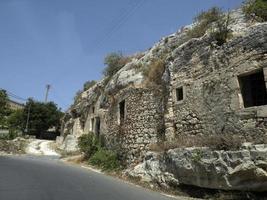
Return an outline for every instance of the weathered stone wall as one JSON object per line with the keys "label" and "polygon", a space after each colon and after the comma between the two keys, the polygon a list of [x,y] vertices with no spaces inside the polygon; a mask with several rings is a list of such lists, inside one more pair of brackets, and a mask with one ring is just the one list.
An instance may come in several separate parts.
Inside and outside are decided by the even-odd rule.
{"label": "weathered stone wall", "polygon": [[[140,161],[142,158],[143,153],[149,149],[149,144],[154,143],[161,139],[164,132],[164,128],[163,107],[162,98],[159,91],[155,91],[150,89],[138,88],[128,88],[121,91],[114,96],[114,100],[112,104],[107,113],[107,124],[108,130],[106,134],[107,146],[118,151],[122,157],[128,164]],[[125,102],[125,118],[123,122],[119,122],[119,103],[124,100]]]}
{"label": "weathered stone wall", "polygon": [[[102,93],[97,99],[97,100],[89,105],[88,106],[86,118],[84,126],[84,134],[87,134],[91,132],[98,134],[105,134],[107,130],[106,129],[106,108],[103,108],[101,104],[102,104],[103,98],[104,95]],[[99,122],[99,126],[98,124]]]}
{"label": "weathered stone wall", "polygon": [[[168,108],[173,115],[173,136],[168,136],[170,140],[177,134],[188,134],[192,135],[203,134],[215,134],[226,133],[248,135],[258,138],[267,132],[267,117],[266,112],[267,106],[263,106],[244,108],[243,104],[238,80],[238,76],[250,72],[267,67],[267,23],[248,28],[243,36],[236,37],[221,47],[216,46],[212,46],[209,36],[198,39],[191,40],[175,50],[172,54],[173,60],[170,65],[172,103],[168,105]],[[183,101],[176,101],[176,88],[183,87]]]}

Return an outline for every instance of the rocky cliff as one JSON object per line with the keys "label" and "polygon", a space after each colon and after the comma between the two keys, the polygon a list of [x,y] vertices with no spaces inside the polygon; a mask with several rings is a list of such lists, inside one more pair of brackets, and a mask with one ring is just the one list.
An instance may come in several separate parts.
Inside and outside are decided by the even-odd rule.
{"label": "rocky cliff", "polygon": [[[184,27],[175,33],[163,38],[147,51],[129,57],[128,62],[116,73],[112,76],[102,79],[89,89],[84,91],[64,116],[61,137],[58,141],[63,149],[73,151],[77,149],[77,138],[83,134],[94,134],[98,137],[104,138],[106,147],[117,152],[128,167],[147,160],[146,152],[150,150],[152,145],[158,145],[164,141],[171,142],[177,141],[180,136],[191,138],[206,137],[207,139],[212,135],[233,135],[238,137],[241,142],[266,143],[267,123],[267,95],[266,91],[267,79],[267,23],[257,23],[246,20],[241,10],[235,10],[230,13],[231,22],[227,28],[231,34],[221,45],[212,36],[214,28],[208,29],[203,36],[193,38],[188,34],[197,24]],[[228,152],[208,151],[203,152],[204,157],[193,156],[194,152],[183,150],[169,150],[168,169],[155,175],[162,178],[203,187],[225,189],[247,189],[262,191],[266,183],[266,149],[264,145],[263,151],[257,152],[257,156],[263,154],[263,158],[256,162],[254,152],[242,149],[236,152]],[[189,145],[194,146],[193,141],[187,141]],[[243,178],[241,174],[245,174],[248,178]]]}

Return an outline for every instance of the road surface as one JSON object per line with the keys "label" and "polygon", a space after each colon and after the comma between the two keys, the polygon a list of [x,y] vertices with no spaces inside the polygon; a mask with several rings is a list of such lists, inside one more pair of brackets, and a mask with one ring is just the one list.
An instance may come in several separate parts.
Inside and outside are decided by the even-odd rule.
{"label": "road surface", "polygon": [[92,171],[78,167],[65,164],[55,159],[48,159],[47,157],[25,156],[0,156],[0,200],[171,200],[171,198],[162,195],[124,182],[108,176]]}

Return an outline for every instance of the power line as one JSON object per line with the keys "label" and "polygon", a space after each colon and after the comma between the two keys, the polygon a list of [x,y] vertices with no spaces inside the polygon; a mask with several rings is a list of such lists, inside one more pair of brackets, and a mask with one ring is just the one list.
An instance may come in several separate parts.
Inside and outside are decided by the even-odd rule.
{"label": "power line", "polygon": [[26,101],[28,100],[15,94],[5,89],[1,88],[0,89],[1,90],[7,91],[6,92],[9,97],[11,97],[22,101]]}
{"label": "power line", "polygon": [[[109,33],[108,31],[104,36],[103,39],[96,43],[96,45],[94,45],[95,49],[100,48],[112,35],[113,34],[123,25],[127,22],[127,21],[137,10],[144,2],[144,0],[140,0],[135,4],[133,5],[132,9],[129,10],[124,12],[121,16],[122,16],[115,25],[114,25],[109,29]],[[113,21],[115,21],[114,19]]]}
{"label": "power line", "polygon": [[7,95],[13,98],[23,101],[27,101],[27,100],[16,95],[15,95],[8,93],[7,94]]}

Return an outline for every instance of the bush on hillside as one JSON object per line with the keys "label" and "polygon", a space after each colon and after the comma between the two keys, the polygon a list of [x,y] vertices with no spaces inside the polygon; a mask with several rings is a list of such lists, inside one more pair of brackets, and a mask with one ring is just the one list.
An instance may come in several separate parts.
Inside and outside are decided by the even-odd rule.
{"label": "bush on hillside", "polygon": [[243,7],[243,11],[245,14],[247,18],[252,19],[258,21],[267,21],[267,0],[248,0],[244,3]]}
{"label": "bush on hillside", "polygon": [[89,89],[96,84],[96,81],[94,80],[90,80],[92,81],[88,81],[84,83],[83,87],[83,91],[85,91]]}
{"label": "bush on hillside", "polygon": [[120,166],[117,155],[112,151],[107,150],[103,149],[101,149],[95,153],[89,160],[89,163],[98,167],[102,168],[104,170],[110,171],[118,169]]}
{"label": "bush on hillside", "polygon": [[85,156],[85,159],[88,159],[94,154],[101,148],[99,140],[94,136],[94,133],[88,133],[90,134],[85,134],[79,137],[78,140],[78,146],[81,152],[83,152]]}
{"label": "bush on hillside", "polygon": [[189,30],[187,34],[191,37],[189,38],[198,38],[202,36],[206,33],[207,29],[211,28],[212,24],[220,19],[223,14],[220,8],[216,7],[213,7],[207,11],[204,11],[199,14],[194,18],[194,22],[196,25],[190,30]]}
{"label": "bush on hillside", "polygon": [[220,45],[224,44],[231,35],[231,32],[229,28],[230,21],[231,21],[229,13],[227,15],[223,13],[221,9],[217,7],[214,7],[208,10],[209,11],[202,12],[194,18],[195,25],[192,29],[187,32],[187,35],[191,38],[198,38],[202,36],[206,33],[207,29],[211,31],[211,37],[216,41],[218,45]]}
{"label": "bush on hillside", "polygon": [[121,53],[109,53],[105,58],[104,63],[106,66],[106,67],[103,72],[104,76],[109,77],[113,76],[113,75],[121,69],[124,65],[130,61],[130,58],[128,57],[123,56]]}
{"label": "bush on hillside", "polygon": [[227,39],[231,38],[232,36],[231,30],[229,29],[229,25],[231,22],[230,15],[229,13],[223,17],[219,20],[215,22],[215,27],[211,32],[211,37],[216,41],[219,46],[223,44],[227,41]]}
{"label": "bush on hillside", "polygon": [[162,77],[165,70],[165,64],[164,59],[155,59],[153,60],[152,60],[148,67],[143,71],[143,74],[146,78],[147,76],[147,81],[154,84],[159,85],[162,83]]}

